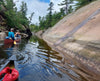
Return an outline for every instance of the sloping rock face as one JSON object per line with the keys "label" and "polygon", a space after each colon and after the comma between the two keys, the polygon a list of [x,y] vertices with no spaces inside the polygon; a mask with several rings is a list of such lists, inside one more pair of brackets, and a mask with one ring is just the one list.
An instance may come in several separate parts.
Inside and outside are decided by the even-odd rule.
{"label": "sloping rock face", "polygon": [[[93,67],[96,70],[100,72],[100,53],[99,55],[100,51],[100,13],[99,13],[95,15],[86,23],[74,33],[72,34],[74,35],[68,36],[70,37],[65,39],[65,40],[61,42],[56,46],[55,47],[61,51],[65,52],[66,54],[70,55],[74,58],[76,58],[76,55],[79,62],[83,62],[83,64],[87,64],[89,67]],[[43,39],[49,44],[52,46],[56,43],[68,33],[76,27],[82,22],[86,19],[97,10],[100,9],[100,0],[97,0],[90,4],[82,8],[81,8],[75,12],[69,15],[64,18],[53,27],[52,28],[47,30],[43,35]]]}
{"label": "sloping rock face", "polygon": [[[76,11],[77,11],[67,16],[58,23],[55,26],[45,32],[43,36],[44,39],[47,39],[47,40],[51,38],[51,40],[48,41],[53,42],[53,43],[60,39],[59,38],[61,38],[66,35],[70,31],[74,28],[79,25],[83,20],[85,20],[87,17],[89,17],[92,13],[95,12],[96,10],[100,8],[100,1],[99,0],[98,1],[96,1]],[[82,37],[84,37],[84,40],[89,40],[90,39],[91,40],[90,38],[92,38],[93,40],[98,40],[97,38],[96,39],[93,38],[98,36],[95,36],[97,34],[94,32],[95,34],[94,35],[93,34],[87,31],[91,31],[92,32],[92,30],[96,31],[95,30],[98,30],[100,28],[99,25],[100,25],[99,20],[100,19],[99,16],[100,14],[96,15],[95,17],[93,17],[93,19],[91,20],[87,24],[84,25],[84,27],[81,28],[78,32],[80,31],[81,33],[78,33],[76,32],[77,33],[77,37],[76,34],[74,36],[76,36],[75,38],[77,38],[78,37],[78,35],[81,36],[81,39],[82,39]],[[83,32],[83,33],[85,32],[86,33],[87,32],[87,34],[89,34],[90,33],[91,34],[91,36],[88,35],[88,36],[86,37],[86,36],[82,36],[80,35]],[[92,28],[92,30],[89,30],[90,28],[89,27],[91,27]],[[82,31],[82,32],[80,30],[86,29],[84,30],[84,32]],[[89,37],[89,39],[86,38]],[[96,26],[98,26],[96,27]],[[98,31],[98,32],[100,32]],[[98,38],[100,38],[98,37]],[[98,22],[97,22],[98,21]],[[92,26],[92,27],[91,27]],[[88,29],[88,30],[87,30]],[[95,29],[95,30],[94,29]],[[93,36],[92,36],[93,35]],[[78,39],[79,39],[79,38]]]}

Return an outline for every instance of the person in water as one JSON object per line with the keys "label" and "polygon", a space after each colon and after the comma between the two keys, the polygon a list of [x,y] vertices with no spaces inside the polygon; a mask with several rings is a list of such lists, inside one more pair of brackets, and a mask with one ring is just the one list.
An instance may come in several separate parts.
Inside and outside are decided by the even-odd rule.
{"label": "person in water", "polygon": [[14,35],[14,28],[11,28],[11,30],[8,34],[8,37],[13,40],[15,40]]}

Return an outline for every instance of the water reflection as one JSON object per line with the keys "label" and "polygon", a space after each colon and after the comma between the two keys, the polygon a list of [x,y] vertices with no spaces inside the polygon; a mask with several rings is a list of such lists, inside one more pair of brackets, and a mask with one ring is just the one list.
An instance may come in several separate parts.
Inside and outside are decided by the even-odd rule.
{"label": "water reflection", "polygon": [[[70,76],[65,73],[60,70],[61,68],[61,66],[57,65],[57,63],[60,64],[62,60],[62,56],[60,56],[57,52],[52,50],[44,41],[36,37],[31,37],[29,41],[27,40],[22,40],[20,44],[12,45],[14,44],[8,45],[4,45],[2,46],[3,52],[6,54],[3,56],[5,56],[9,57],[14,54],[16,54],[18,61],[18,69],[20,74],[19,79],[19,81],[71,81],[69,80],[74,81]],[[2,57],[4,58],[6,57],[4,57]]]}
{"label": "water reflection", "polygon": [[0,48],[0,69],[5,62],[6,62],[7,56],[6,51],[5,53],[1,47]]}
{"label": "water reflection", "polygon": [[[3,44],[2,49],[0,49],[0,52],[2,52],[2,54],[0,53],[0,58],[1,60],[3,59],[8,59],[6,57],[9,56],[9,53],[11,55],[15,54],[17,56],[17,62],[18,62],[18,70],[19,70],[19,74],[21,75],[19,76],[19,81],[86,81],[86,80],[82,79],[83,77],[79,75],[70,68],[73,66],[74,67],[74,65],[69,65],[69,63],[67,64],[67,68],[66,67],[63,67],[63,63],[66,63],[64,62],[64,58],[60,54],[53,50],[42,39],[40,39],[34,36],[34,37],[31,37],[30,40],[23,39],[20,44],[17,44],[17,45],[5,46]],[[3,65],[4,63],[2,63],[0,62],[1,65]],[[2,59],[1,59],[1,56],[2,56]]]}

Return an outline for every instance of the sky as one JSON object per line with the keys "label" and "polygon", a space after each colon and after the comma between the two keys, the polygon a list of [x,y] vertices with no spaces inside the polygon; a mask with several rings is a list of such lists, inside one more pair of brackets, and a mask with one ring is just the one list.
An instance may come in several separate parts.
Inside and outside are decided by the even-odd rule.
{"label": "sky", "polygon": [[40,15],[42,17],[46,15],[48,12],[47,10],[49,6],[49,3],[52,2],[54,3],[54,8],[53,6],[54,11],[57,11],[58,12],[60,7],[62,7],[57,5],[63,1],[63,0],[14,0],[14,4],[15,2],[18,9],[19,11],[21,3],[23,1],[27,3],[27,5],[28,9],[27,14],[28,19],[33,11],[35,13],[32,19],[32,23],[37,24],[35,23],[39,23],[38,19]]}

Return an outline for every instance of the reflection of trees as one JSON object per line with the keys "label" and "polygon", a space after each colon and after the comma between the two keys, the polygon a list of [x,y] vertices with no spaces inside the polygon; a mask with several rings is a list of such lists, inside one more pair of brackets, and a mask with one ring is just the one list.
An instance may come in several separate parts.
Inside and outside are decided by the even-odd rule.
{"label": "reflection of trees", "polygon": [[38,40],[36,36],[32,36],[29,41],[32,42],[37,42]]}
{"label": "reflection of trees", "polygon": [[19,49],[20,51],[23,50],[23,49],[26,45],[28,42],[28,40],[26,39],[22,39],[20,44],[19,45]]}
{"label": "reflection of trees", "polygon": [[7,54],[5,53],[1,47],[0,48],[0,67],[1,69],[1,65],[5,63],[7,58]]}
{"label": "reflection of trees", "polygon": [[48,59],[46,61],[47,63],[50,62],[50,50],[47,51],[48,56],[47,54]]}
{"label": "reflection of trees", "polygon": [[54,51],[49,47],[45,41],[36,37],[37,40],[39,44],[38,49],[39,49],[39,53],[37,53],[37,56],[41,59],[45,60],[45,62],[43,61],[44,62],[41,61],[40,63],[43,68],[47,70],[44,70],[47,72],[44,72],[48,74],[48,69],[51,74],[55,74],[59,77],[62,78],[62,74],[59,72],[58,72],[57,68],[54,63],[58,63],[62,58],[63,57],[59,56],[58,52]]}
{"label": "reflection of trees", "polygon": [[14,44],[12,43],[8,43],[10,44],[5,44],[3,45],[3,49],[5,52],[8,58],[12,55],[14,47]]}
{"label": "reflection of trees", "polygon": [[3,58],[7,58],[7,54],[5,53],[1,47],[0,48],[0,59]]}
{"label": "reflection of trees", "polygon": [[[37,56],[40,58],[44,59],[46,63],[48,63],[52,62],[52,58],[53,59],[61,60],[63,58],[60,56],[58,56],[58,52],[52,50],[51,47],[48,46],[46,42],[42,39],[39,38],[35,36],[33,38],[32,36],[31,42],[32,40],[32,39],[36,42],[37,40],[39,44],[38,48],[40,53],[37,53]],[[44,58],[45,57],[47,58]]]}

